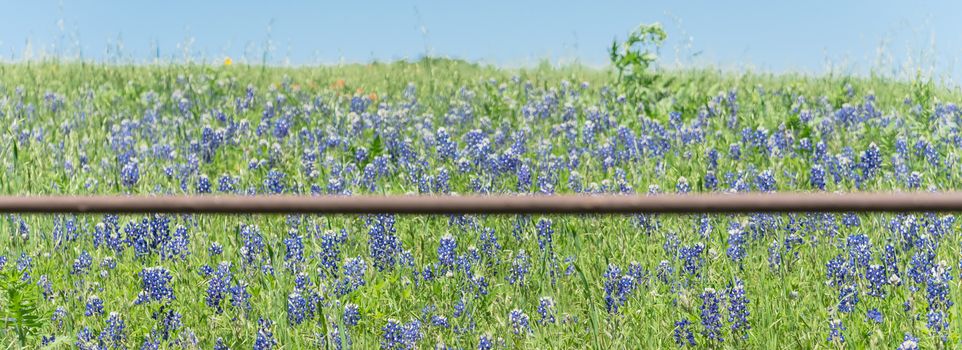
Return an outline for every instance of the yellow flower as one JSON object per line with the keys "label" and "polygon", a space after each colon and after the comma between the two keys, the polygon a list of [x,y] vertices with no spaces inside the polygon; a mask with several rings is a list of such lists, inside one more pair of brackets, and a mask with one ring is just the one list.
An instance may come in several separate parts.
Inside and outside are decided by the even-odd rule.
{"label": "yellow flower", "polygon": [[224,60],[224,66],[231,66],[233,62],[231,58],[230,57],[226,57]]}

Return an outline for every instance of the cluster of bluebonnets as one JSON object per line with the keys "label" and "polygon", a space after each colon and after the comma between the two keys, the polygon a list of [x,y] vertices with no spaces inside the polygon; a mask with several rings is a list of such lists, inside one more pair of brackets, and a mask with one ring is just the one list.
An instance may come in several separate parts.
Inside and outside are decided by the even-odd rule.
{"label": "cluster of bluebonnets", "polygon": [[[147,215],[7,215],[2,222],[1,265],[37,287],[43,320],[29,341],[32,346],[56,344],[84,349],[408,348],[728,347],[739,348],[840,346],[908,349],[959,346],[959,227],[952,215],[929,213],[880,215],[818,214],[555,216],[502,215],[406,216],[387,214],[350,216],[284,215],[265,216]],[[303,70],[242,67],[98,67],[60,64],[0,67],[0,183],[7,194],[295,194],[302,195],[510,193],[646,194],[704,192],[843,191],[946,191],[960,186],[961,114],[951,94],[928,85],[884,81],[734,76],[705,72],[674,73],[661,101],[637,101],[620,94],[603,72],[576,70],[514,72],[437,62]],[[3,338],[16,345],[15,329],[7,327]]]}

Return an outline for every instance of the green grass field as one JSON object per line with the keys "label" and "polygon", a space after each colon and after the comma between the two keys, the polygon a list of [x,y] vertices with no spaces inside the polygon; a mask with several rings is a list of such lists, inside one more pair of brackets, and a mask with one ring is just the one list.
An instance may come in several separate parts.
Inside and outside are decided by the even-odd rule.
{"label": "green grass field", "polygon": [[[960,347],[960,245],[959,224],[950,214],[872,215],[851,213],[776,215],[475,216],[155,215],[8,215],[0,223],[0,253],[5,257],[0,292],[3,348],[304,348],[676,348],[898,348],[916,343],[922,348]],[[173,65],[125,66],[49,62],[0,65],[0,190],[4,194],[186,194],[625,193],[821,191],[949,191],[962,187],[959,91],[921,80],[905,83],[882,78],[786,76],[696,70],[658,72],[657,89],[644,99],[623,96],[612,72],[573,67],[508,70],[434,58],[418,62],[302,68]]]}

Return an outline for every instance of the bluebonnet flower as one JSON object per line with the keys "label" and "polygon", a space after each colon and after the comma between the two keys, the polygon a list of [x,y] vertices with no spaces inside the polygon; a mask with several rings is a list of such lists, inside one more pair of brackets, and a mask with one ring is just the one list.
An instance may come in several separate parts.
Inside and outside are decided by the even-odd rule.
{"label": "bluebonnet flower", "polygon": [[827,342],[840,343],[845,343],[845,338],[843,333],[846,329],[841,320],[837,319],[829,319],[830,332],[827,338]]}
{"label": "bluebonnet flower", "polygon": [[229,292],[231,297],[230,302],[233,307],[248,310],[251,308],[250,301],[250,294],[247,290],[247,286],[245,282],[242,281],[235,284],[229,288]]}
{"label": "bluebonnet flower", "polygon": [[872,259],[871,243],[867,235],[863,234],[854,234],[856,235],[851,235],[847,238],[846,245],[849,255],[850,260],[855,266],[855,268],[865,268]]}
{"label": "bluebonnet flower", "polygon": [[344,324],[348,326],[356,326],[360,320],[360,316],[357,304],[350,303],[345,304],[342,319]]}
{"label": "bluebonnet flower", "polygon": [[526,278],[531,266],[528,255],[526,254],[524,250],[520,250],[516,255],[509,270],[509,274],[505,279],[512,285],[524,286]]}
{"label": "bluebonnet flower", "polygon": [[102,315],[104,312],[104,305],[102,300],[98,296],[94,295],[87,299],[85,306],[85,310],[84,315],[87,316]]}
{"label": "bluebonnet flower", "polygon": [[234,178],[227,174],[224,174],[219,177],[218,182],[218,186],[217,190],[226,193],[230,193],[234,192],[239,181],[237,178]]}
{"label": "bluebonnet flower", "polygon": [[839,297],[838,308],[839,312],[848,313],[852,312],[859,301],[859,291],[855,285],[846,285],[841,288]]}
{"label": "bluebonnet flower", "polygon": [[403,325],[398,321],[394,319],[389,319],[382,329],[381,349],[412,349],[416,348],[416,344],[422,336],[419,322],[415,320]]}
{"label": "bluebonnet flower", "polygon": [[508,318],[513,330],[514,334],[521,335],[533,332],[530,326],[529,321],[529,316],[519,309],[514,309],[509,312]]}
{"label": "bluebonnet flower", "polygon": [[854,273],[853,268],[847,259],[845,259],[842,255],[838,255],[827,263],[826,264],[826,275],[829,281],[830,286],[840,287],[849,282],[854,278]]}
{"label": "bluebonnet flower", "polygon": [[162,310],[153,314],[152,318],[159,320],[161,327],[157,333],[162,340],[167,340],[171,334],[179,329],[183,326],[182,318],[182,314],[169,309],[165,311]]}
{"label": "bluebonnet flower", "polygon": [[552,227],[552,221],[549,219],[541,219],[536,225],[539,248],[543,251],[552,251],[552,245],[554,230]]}
{"label": "bluebonnet flower", "polygon": [[674,274],[674,269],[667,260],[662,260],[656,268],[656,275],[664,284],[669,284]]}
{"label": "bluebonnet flower", "polygon": [[756,178],[756,185],[761,192],[775,192],[777,188],[776,185],[776,180],[774,174],[771,170],[765,170],[759,174]]}
{"label": "bluebonnet flower", "polygon": [[21,253],[20,257],[17,260],[17,265],[16,265],[18,272],[23,272],[22,280],[26,281],[30,279],[30,273],[32,270],[32,264],[33,258],[25,253]]}
{"label": "bluebonnet flower", "polygon": [[471,279],[470,285],[471,289],[474,293],[476,299],[484,296],[488,294],[488,283],[485,277],[480,275],[474,275]]}
{"label": "bluebonnet flower", "polygon": [[741,333],[743,338],[747,338],[747,331],[751,329],[748,319],[750,312],[748,309],[749,300],[746,295],[744,285],[741,279],[736,278],[732,286],[729,287],[727,292],[728,296],[728,307],[729,315],[728,320],[731,325],[733,334]]}
{"label": "bluebonnet flower", "polygon": [[869,320],[873,321],[876,323],[882,323],[883,321],[883,314],[876,309],[877,308],[872,308],[867,311],[866,316]]}
{"label": "bluebonnet flower", "polygon": [[208,252],[211,257],[216,256],[217,256],[223,253],[223,247],[220,243],[216,242],[212,242],[208,248]]}
{"label": "bluebonnet flower", "polygon": [[94,247],[98,248],[102,245],[106,245],[106,247],[113,250],[118,253],[122,252],[126,247],[126,242],[119,229],[118,217],[114,215],[105,215],[103,221],[95,225],[94,232]]}
{"label": "bluebonnet flower", "polygon": [[719,155],[717,150],[713,148],[709,149],[706,155],[708,163],[707,165],[708,169],[713,170],[717,169],[718,165],[718,159]]}
{"label": "bluebonnet flower", "polygon": [[825,190],[825,169],[820,165],[816,164],[811,167],[808,173],[808,183],[813,187],[823,191]]}
{"label": "bluebonnet flower", "polygon": [[335,290],[340,295],[345,295],[365,285],[364,275],[367,269],[367,264],[360,256],[355,258],[347,259],[344,264],[343,274],[341,278],[337,283]]}
{"label": "bluebonnet flower", "polygon": [[68,318],[67,311],[62,306],[58,306],[51,315],[50,320],[51,322],[55,322],[57,330],[62,330],[64,321]]}
{"label": "bluebonnet flower", "polygon": [[52,299],[53,293],[52,284],[46,275],[41,275],[37,282],[37,286],[40,287],[42,295],[44,299]]}
{"label": "bluebonnet flower", "polygon": [[688,319],[683,319],[680,321],[676,321],[674,331],[674,338],[675,342],[679,347],[686,346],[696,346],[696,343],[693,332],[691,331],[689,327],[691,323]]}
{"label": "bluebonnet flower", "polygon": [[172,275],[168,269],[158,266],[143,269],[140,273],[142,281],[142,290],[134,304],[139,304],[157,301],[160,302],[171,301],[175,299],[172,288],[168,285],[172,279]]}
{"label": "bluebonnet flower", "polygon": [[284,258],[286,266],[292,271],[297,271],[297,266],[304,261],[304,246],[302,238],[296,229],[291,229],[289,232],[289,237],[284,240],[285,247],[286,249]]}
{"label": "bluebonnet flower", "polygon": [[212,189],[212,185],[209,178],[205,175],[200,175],[197,182],[196,188],[196,192],[203,194],[211,193]]}
{"label": "bluebonnet flower", "polygon": [[255,225],[244,224],[240,226],[238,231],[242,244],[240,249],[241,261],[244,266],[252,266],[259,263],[265,250],[265,245],[259,227]]}
{"label": "bluebonnet flower", "polygon": [[717,292],[711,288],[706,288],[701,295],[702,302],[701,309],[701,323],[704,329],[703,332],[706,337],[710,340],[721,342],[725,341],[724,340],[721,333],[722,323],[719,307],[720,303]]}
{"label": "bluebonnet flower", "polygon": [[887,283],[888,278],[886,277],[884,265],[872,264],[865,270],[865,277],[869,285],[867,294],[871,296],[880,297],[885,298],[885,292],[884,287]]}
{"label": "bluebonnet flower", "polygon": [[285,191],[285,186],[284,182],[286,175],[282,172],[275,169],[271,169],[268,173],[266,178],[264,179],[263,184],[265,192],[271,194],[279,194]]}
{"label": "bluebonnet flower", "polygon": [[257,321],[259,325],[253,348],[255,350],[269,350],[273,348],[277,345],[277,341],[274,339],[274,335],[272,330],[273,322],[269,319],[262,318]]}
{"label": "bluebonnet flower", "polygon": [[870,179],[880,172],[882,164],[882,159],[881,152],[878,146],[874,142],[869,145],[867,150],[863,152],[860,161],[859,166],[862,170],[864,178]]}
{"label": "bluebonnet flower", "polygon": [[120,176],[122,185],[128,188],[132,187],[137,184],[140,178],[140,171],[138,162],[136,159],[132,159],[122,166],[120,173]]}
{"label": "bluebonnet flower", "polygon": [[942,336],[943,341],[949,336],[945,333],[949,326],[948,316],[954,303],[950,298],[950,282],[953,278],[951,271],[951,267],[946,266],[945,262],[941,262],[932,267],[926,279],[926,297],[928,301],[927,326],[929,329]]}
{"label": "bluebonnet flower", "polygon": [[127,339],[125,323],[121,316],[115,312],[111,312],[106,321],[106,327],[101,332],[98,339],[102,346],[115,349],[120,348],[125,348],[126,339]]}
{"label": "bluebonnet flower", "polygon": [[178,257],[182,260],[186,260],[190,253],[189,249],[190,241],[188,230],[185,226],[178,225],[175,229],[173,234],[169,238],[162,242],[160,247],[162,260],[172,259]]}
{"label": "bluebonnet flower", "polygon": [[41,338],[41,345],[42,347],[46,347],[51,344],[53,344],[56,340],[56,336],[54,335],[50,335],[49,337],[45,335],[44,334]]}
{"label": "bluebonnet flower", "polygon": [[447,317],[446,317],[442,315],[433,315],[431,318],[431,324],[436,327],[444,328],[448,328],[450,327],[450,323],[448,321]]}
{"label": "bluebonnet flower", "polygon": [[701,255],[704,250],[704,246],[702,243],[698,243],[692,246],[681,247],[679,251],[679,256],[682,261],[683,259],[683,270],[693,276],[699,276],[699,271],[705,259]]}
{"label": "bluebonnet flower", "polygon": [[539,305],[537,309],[540,316],[538,322],[540,325],[555,324],[555,319],[554,302],[551,297],[543,297],[539,299]]}
{"label": "bluebonnet flower", "polygon": [[502,247],[499,243],[495,234],[495,230],[491,228],[482,228],[479,237],[479,247],[488,266],[492,266],[499,261],[498,252]]}
{"label": "bluebonnet flower", "polygon": [[72,267],[71,274],[86,274],[88,270],[92,265],[92,258],[89,253],[85,250],[83,250],[78,258],[75,259]]}
{"label": "bluebonnet flower", "polygon": [[478,346],[478,350],[491,350],[495,347],[491,339],[490,335],[484,334],[483,334],[479,336]]}
{"label": "bluebonnet flower", "polygon": [[378,271],[393,270],[396,264],[402,249],[400,239],[394,235],[395,231],[394,224],[396,218],[392,215],[375,215],[367,219],[367,224],[369,228],[368,234],[369,238],[368,241],[369,253],[372,259],[372,264]]}
{"label": "bluebonnet flower", "polygon": [[915,252],[912,257],[909,264],[908,275],[914,283],[919,284],[925,283],[934,264],[935,257],[935,253],[929,250],[924,250]]}
{"label": "bluebonnet flower", "polygon": [[308,317],[308,313],[313,313],[313,311],[308,304],[307,299],[300,293],[296,291],[289,294],[287,302],[287,315],[289,324],[294,325],[298,325],[305,321]]}
{"label": "bluebonnet flower", "polygon": [[440,264],[445,267],[449,268],[453,266],[457,257],[456,248],[457,250],[457,244],[454,237],[450,235],[444,235],[440,240],[439,245],[437,249],[438,259]]}
{"label": "bluebonnet flower", "polygon": [[773,240],[768,249],[768,257],[769,267],[771,271],[776,272],[781,268],[783,256],[781,247],[777,239]]}
{"label": "bluebonnet flower", "polygon": [[518,167],[516,174],[517,180],[516,190],[519,192],[524,193],[529,192],[531,187],[532,181],[532,176],[530,168],[527,164],[523,164]]}
{"label": "bluebonnet flower", "polygon": [[741,156],[741,146],[738,144],[734,144],[734,143],[730,145],[729,150],[729,155],[732,160],[739,160]]}
{"label": "bluebonnet flower", "polygon": [[744,248],[746,232],[740,226],[734,223],[728,232],[728,246],[726,253],[731,260],[739,265],[740,269],[742,265],[741,263],[746,254],[745,248]]}
{"label": "bluebonnet flower", "polygon": [[332,232],[327,232],[320,237],[320,243],[321,249],[316,255],[319,261],[318,263],[322,272],[333,274],[336,274],[338,270],[338,262],[340,259],[340,250],[339,243],[341,241],[337,235]]}
{"label": "bluebonnet flower", "polygon": [[622,270],[617,266],[610,263],[604,275],[604,284],[606,309],[611,313],[618,313],[620,308],[634,292],[637,286],[635,278],[628,274],[622,274]]}
{"label": "bluebonnet flower", "polygon": [[144,340],[140,347],[140,350],[160,350],[160,345],[161,339],[153,339],[152,334],[148,334],[144,339]]}
{"label": "bluebonnet flower", "polygon": [[917,189],[921,187],[922,177],[921,179],[921,174],[917,172],[912,172],[908,177],[906,180],[906,186],[910,189]]}
{"label": "bluebonnet flower", "polygon": [[717,190],[718,186],[718,180],[714,172],[715,171],[707,171],[704,177],[703,183],[706,190],[711,191]]}
{"label": "bluebonnet flower", "polygon": [[691,189],[691,187],[685,177],[679,177],[676,183],[676,192],[682,194],[689,193]]}
{"label": "bluebonnet flower", "polygon": [[230,350],[230,348],[225,344],[223,339],[222,337],[218,337],[215,342],[214,345],[213,350]]}
{"label": "bluebonnet flower", "polygon": [[897,350],[918,350],[919,348],[918,344],[919,340],[917,337],[915,337],[909,333],[904,334],[903,342],[899,346]]}
{"label": "bluebonnet flower", "polygon": [[231,266],[230,262],[224,261],[219,264],[217,268],[212,274],[208,283],[207,294],[205,301],[208,306],[215,308],[216,312],[219,313],[223,311],[221,303],[230,291],[231,284],[233,276],[230,270]]}
{"label": "bluebonnet flower", "polygon": [[677,255],[680,244],[680,240],[679,240],[677,235],[673,232],[667,232],[665,235],[665,241],[662,246],[664,250],[666,255],[673,256]]}

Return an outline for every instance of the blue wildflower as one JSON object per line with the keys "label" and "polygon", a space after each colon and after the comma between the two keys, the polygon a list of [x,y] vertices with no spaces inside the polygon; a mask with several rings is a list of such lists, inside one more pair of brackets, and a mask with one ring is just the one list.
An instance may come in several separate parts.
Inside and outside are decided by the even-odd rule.
{"label": "blue wildflower", "polygon": [[539,305],[537,310],[540,315],[538,322],[540,325],[555,324],[555,319],[554,302],[551,297],[543,297],[539,299]]}
{"label": "blue wildflower", "polygon": [[686,346],[696,346],[696,343],[693,332],[691,331],[689,327],[691,323],[688,319],[684,319],[675,322],[674,337],[675,342],[679,347]]}
{"label": "blue wildflower", "polygon": [[457,245],[454,237],[450,235],[444,235],[440,240],[437,250],[439,263],[443,266],[449,268],[453,266],[457,257],[456,253]]}
{"label": "blue wildflower", "polygon": [[516,255],[509,270],[509,274],[505,279],[512,285],[524,286],[526,278],[531,266],[528,255],[526,254],[524,250],[520,250]]}
{"label": "blue wildflower", "polygon": [[140,177],[140,171],[138,162],[136,159],[132,159],[125,164],[121,167],[120,176],[121,181],[122,185],[128,188],[133,187],[139,181]]}
{"label": "blue wildflower", "polygon": [[357,304],[350,303],[346,303],[344,309],[342,319],[345,325],[349,326],[356,326],[360,320],[360,316]]}
{"label": "blue wildflower", "polygon": [[415,320],[403,325],[398,321],[394,319],[389,319],[382,329],[381,349],[387,349],[391,350],[398,349],[412,349],[416,348],[416,344],[422,336],[419,323]]}
{"label": "blue wildflower", "polygon": [[306,298],[299,292],[296,291],[289,294],[287,304],[287,315],[289,324],[294,325],[298,325],[305,321],[308,316],[308,312],[313,313],[309,306]]}
{"label": "blue wildflower", "polygon": [[85,306],[85,310],[84,315],[87,316],[102,315],[104,312],[104,303],[98,296],[94,295],[87,299]]}
{"label": "blue wildflower", "polygon": [[855,285],[846,285],[841,288],[839,297],[838,308],[839,312],[848,313],[852,312],[859,301],[859,291]]}
{"label": "blue wildflower", "polygon": [[257,321],[259,325],[253,348],[255,350],[269,350],[273,348],[277,345],[277,341],[274,339],[274,335],[272,330],[273,322],[269,319],[262,318]]}
{"label": "blue wildflower", "polygon": [[365,281],[364,276],[367,269],[367,264],[360,256],[355,258],[347,259],[344,264],[343,274],[335,287],[335,291],[340,295],[345,295],[365,285]]}
{"label": "blue wildflower", "polygon": [[158,302],[173,301],[175,298],[173,290],[169,285],[172,279],[172,275],[169,270],[160,266],[143,269],[140,274],[142,281],[142,290],[134,304],[139,304],[157,301]]}
{"label": "blue wildflower", "polygon": [[[120,349],[126,348],[125,344],[127,339],[125,323],[121,316],[115,312],[111,312],[106,321],[106,327],[101,332],[98,339],[101,344],[107,348]],[[78,336],[78,338],[78,343],[80,340]]]}
{"label": "blue wildflower", "polygon": [[827,338],[827,342],[840,343],[845,343],[845,338],[843,333],[846,329],[841,320],[837,319],[829,320],[830,332]]}
{"label": "blue wildflower", "polygon": [[748,319],[750,312],[748,309],[749,300],[746,295],[744,285],[741,279],[736,278],[732,286],[729,287],[727,292],[728,296],[728,307],[729,315],[728,320],[731,325],[733,334],[741,333],[743,338],[747,338],[747,331],[751,329]]}
{"label": "blue wildflower", "polygon": [[724,340],[721,333],[722,324],[720,311],[719,309],[720,301],[718,297],[718,293],[712,288],[706,288],[701,295],[702,302],[701,309],[701,323],[704,329],[703,332],[708,339],[719,342],[723,342]]}
{"label": "blue wildflower", "polygon": [[282,172],[275,169],[271,169],[268,173],[266,178],[264,179],[263,184],[265,192],[271,194],[279,194],[284,192],[286,187],[284,182],[286,175]]}
{"label": "blue wildflower", "polygon": [[527,334],[533,332],[530,326],[529,321],[529,316],[519,309],[514,309],[509,312],[508,318],[513,330],[514,334],[519,335]]}
{"label": "blue wildflower", "polygon": [[552,251],[552,245],[554,230],[552,227],[552,221],[549,219],[541,219],[536,225],[537,234],[539,247],[542,251]]}

